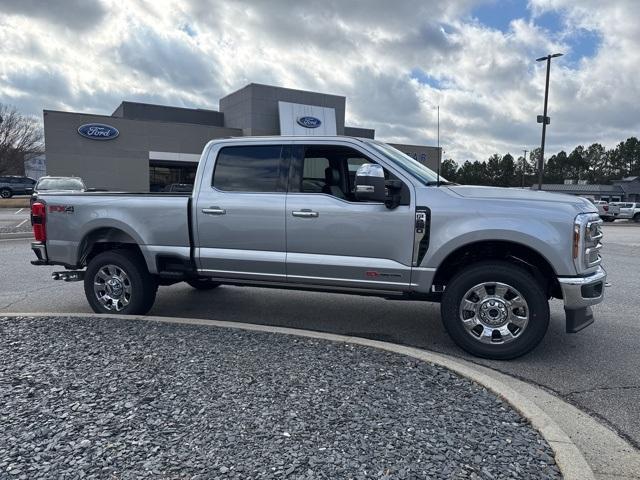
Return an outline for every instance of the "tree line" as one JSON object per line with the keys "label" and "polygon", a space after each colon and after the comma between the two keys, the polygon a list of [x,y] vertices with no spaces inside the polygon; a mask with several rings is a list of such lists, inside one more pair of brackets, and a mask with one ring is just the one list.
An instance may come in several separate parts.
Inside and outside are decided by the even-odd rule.
{"label": "tree line", "polygon": [[[563,150],[546,159],[543,177],[543,183],[555,184],[562,183],[567,179],[576,180],[585,180],[591,184],[607,184],[614,180],[629,176],[640,176],[640,142],[636,137],[632,137],[608,150],[597,142],[586,148],[581,145],[576,147],[568,154]],[[450,181],[462,184],[499,186],[508,187],[528,187],[538,182],[538,160],[540,156],[540,147],[531,151],[527,158],[523,156],[515,158],[509,153],[503,156],[495,154],[485,161],[466,161],[460,165],[451,159],[442,160],[441,175]]]}

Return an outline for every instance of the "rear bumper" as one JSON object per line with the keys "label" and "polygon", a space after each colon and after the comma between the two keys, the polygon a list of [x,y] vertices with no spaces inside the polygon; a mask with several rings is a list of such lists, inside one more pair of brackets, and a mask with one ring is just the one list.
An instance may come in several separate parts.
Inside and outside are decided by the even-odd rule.
{"label": "rear bumper", "polygon": [[37,265],[49,265],[49,263],[45,244],[41,242],[32,242],[31,245],[32,250],[36,256],[38,260],[32,260],[30,264]]}
{"label": "rear bumper", "polygon": [[606,272],[600,265],[595,273],[584,277],[562,277],[558,278],[562,290],[566,317],[566,333],[575,333],[585,328],[594,322],[594,318],[591,306],[602,302],[604,295],[604,291],[606,280]]}

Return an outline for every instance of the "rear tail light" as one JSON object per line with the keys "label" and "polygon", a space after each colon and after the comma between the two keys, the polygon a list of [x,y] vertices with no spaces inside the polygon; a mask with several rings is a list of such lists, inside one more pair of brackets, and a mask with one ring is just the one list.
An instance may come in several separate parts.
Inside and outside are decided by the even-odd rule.
{"label": "rear tail light", "polygon": [[609,210],[609,206],[607,205],[603,205],[603,210],[606,212],[610,211]]}
{"label": "rear tail light", "polygon": [[31,222],[35,239],[36,241],[41,242],[46,242],[46,208],[44,204],[39,202],[34,202],[31,208]]}

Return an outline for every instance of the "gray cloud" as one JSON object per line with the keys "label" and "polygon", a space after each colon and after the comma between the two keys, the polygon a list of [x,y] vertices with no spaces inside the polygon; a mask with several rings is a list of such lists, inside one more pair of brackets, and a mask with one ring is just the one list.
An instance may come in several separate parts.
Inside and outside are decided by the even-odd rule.
{"label": "gray cloud", "polygon": [[5,79],[6,84],[29,95],[49,96],[62,99],[69,98],[72,94],[69,79],[59,70],[55,67],[48,67],[43,65],[39,65],[31,69],[22,69],[8,74]]}
{"label": "gray cloud", "polygon": [[107,9],[101,0],[93,0],[89,1],[81,0],[56,0],[52,2],[47,1],[43,2],[39,0],[2,0],[1,7],[4,13],[19,15],[42,20],[72,29],[81,31],[93,28],[107,15]]}
{"label": "gray cloud", "polygon": [[[236,0],[232,1],[169,0],[162,2],[128,0],[126,8],[108,8],[106,3],[66,0],[44,7],[34,0],[0,0],[5,17],[0,21],[0,97],[35,115],[44,107],[110,113],[122,99],[215,109],[218,98],[252,81],[345,95],[347,99],[347,123],[376,129],[378,138],[407,143],[435,143],[436,132],[434,104],[441,104],[441,137],[446,153],[459,161],[485,158],[495,152],[516,154],[539,143],[540,127],[534,120],[542,108],[544,68],[532,60],[542,51],[560,49],[570,54],[569,46],[561,42],[580,28],[596,33],[601,40],[594,56],[580,60],[564,57],[554,64],[552,74],[548,147],[551,152],[595,141],[610,145],[640,131],[640,82],[636,81],[640,57],[640,2],[633,0],[598,1],[530,0],[534,20],[516,20],[505,33],[473,21],[472,8],[483,0],[443,1],[329,0],[322,2]],[[561,15],[563,31],[552,34],[536,26],[535,16],[549,11]],[[422,78],[411,78],[415,70],[425,73]]]}
{"label": "gray cloud", "polygon": [[169,36],[148,27],[140,27],[135,29],[115,49],[115,59],[124,67],[141,74],[143,81],[157,79],[162,80],[170,84],[185,88],[198,89],[209,89],[219,81],[216,75],[216,61],[183,36],[173,35]]}

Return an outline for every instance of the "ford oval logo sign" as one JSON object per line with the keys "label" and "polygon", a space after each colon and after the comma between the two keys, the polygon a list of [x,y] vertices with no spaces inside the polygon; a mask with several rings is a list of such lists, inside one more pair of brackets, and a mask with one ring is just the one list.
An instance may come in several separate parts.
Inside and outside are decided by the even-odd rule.
{"label": "ford oval logo sign", "polygon": [[308,128],[316,128],[320,127],[322,123],[321,120],[315,117],[309,116],[305,116],[301,117],[297,117],[297,123],[303,127]]}
{"label": "ford oval logo sign", "polygon": [[119,135],[119,131],[114,127],[109,125],[96,123],[82,125],[78,129],[78,133],[83,136],[90,139],[97,140],[111,140],[115,138]]}

